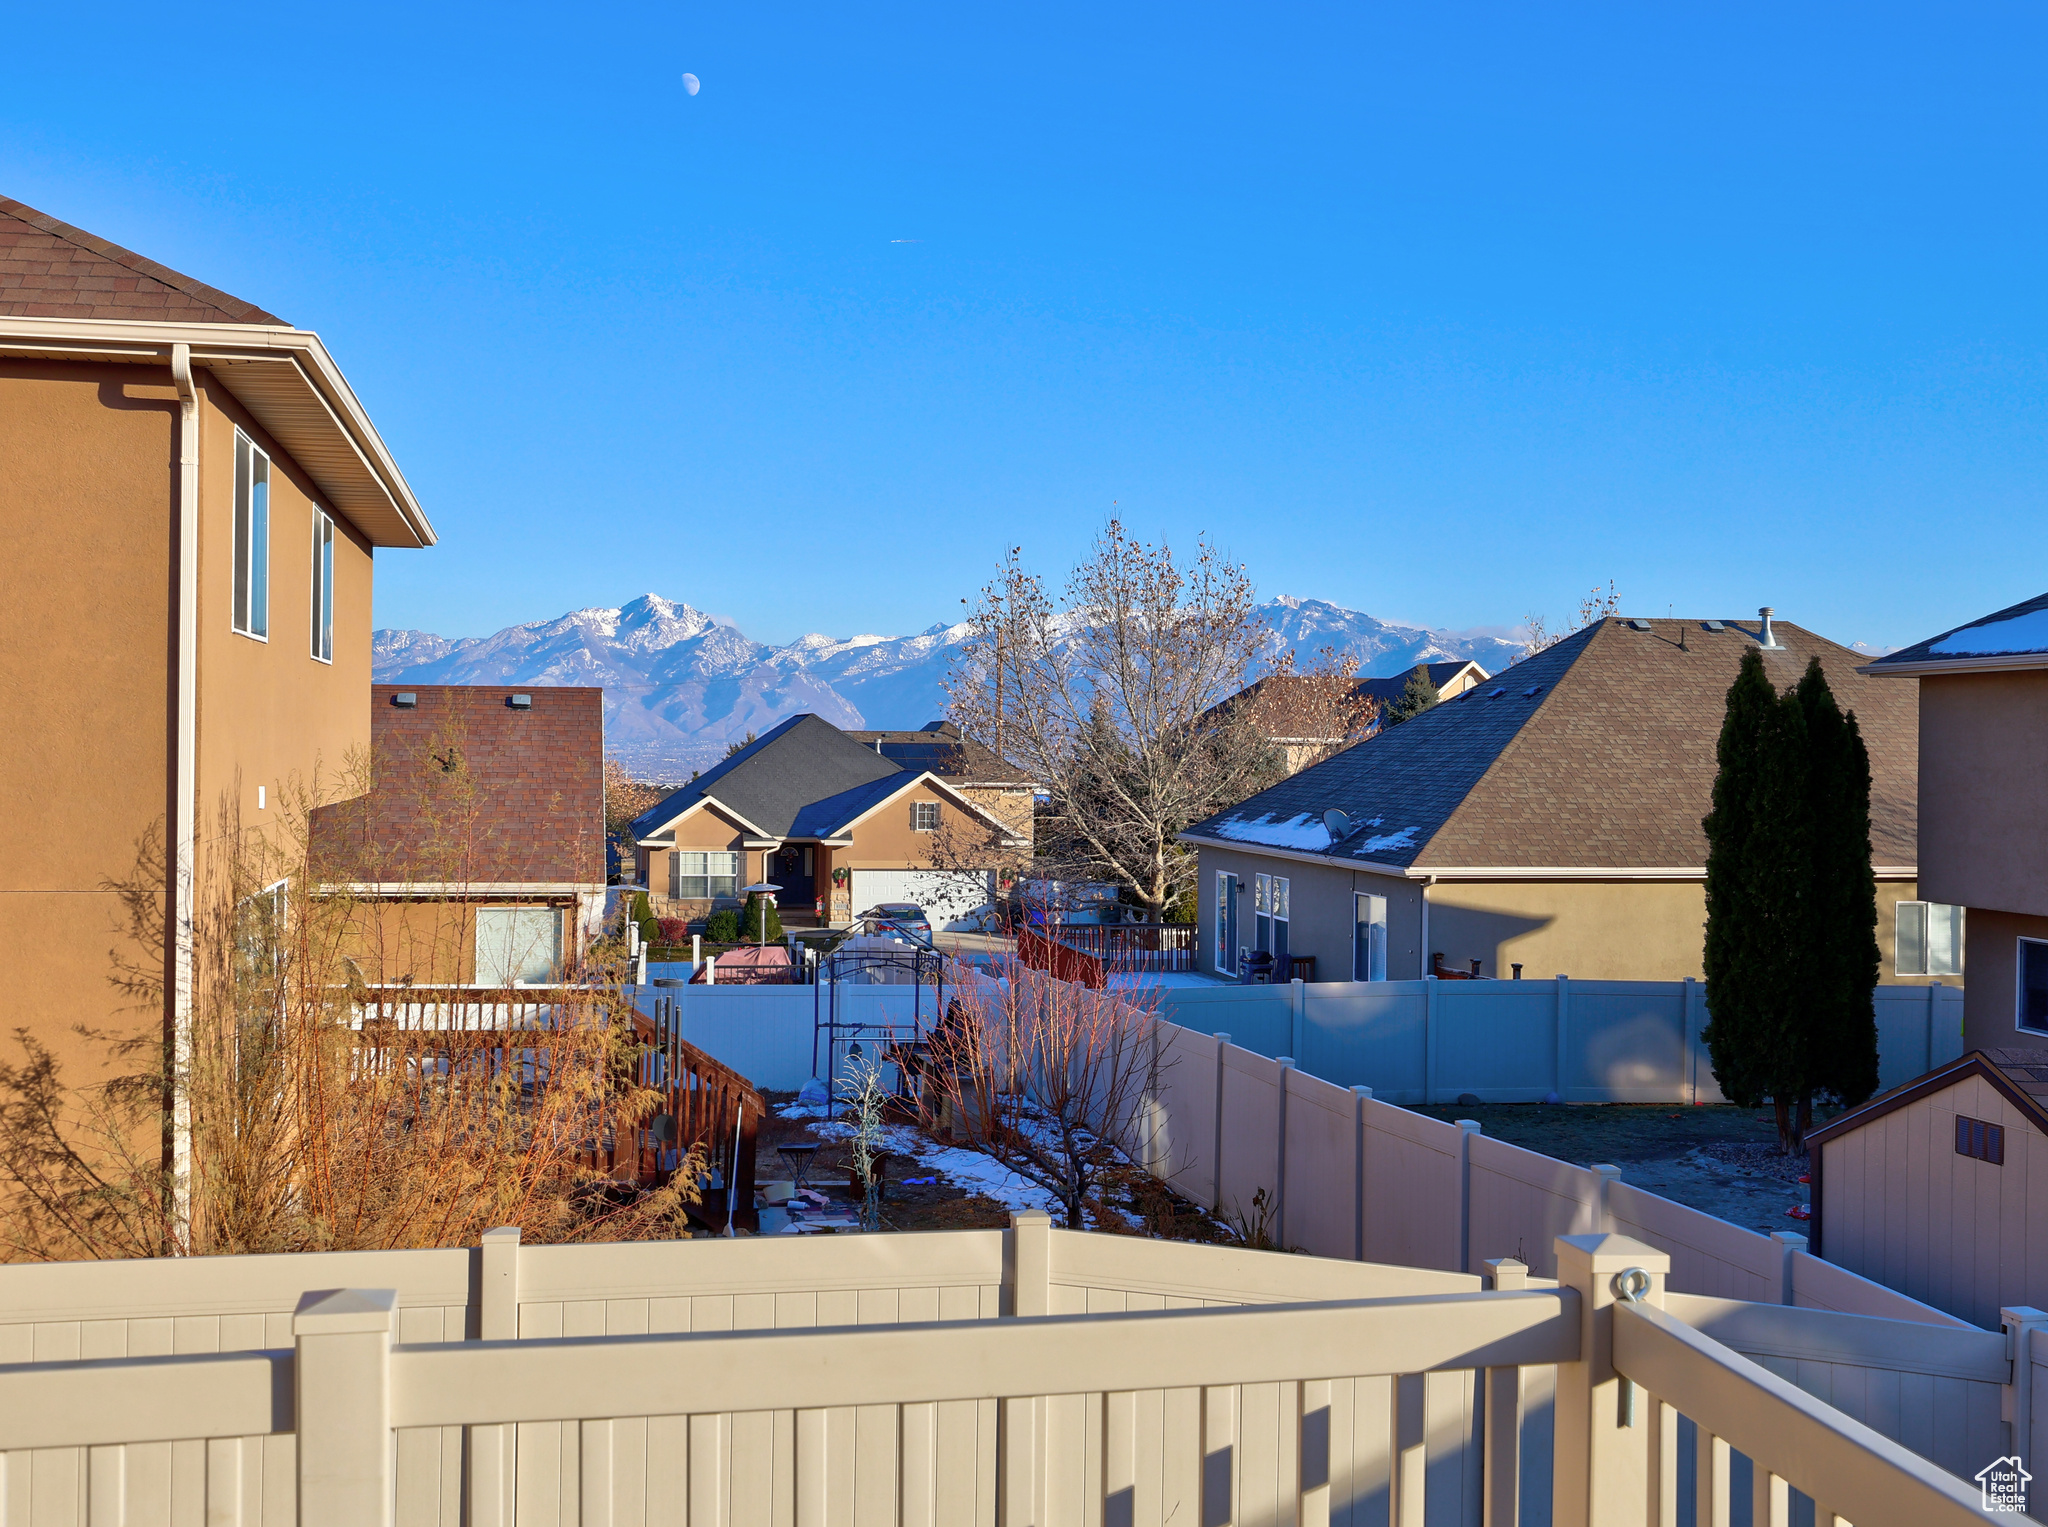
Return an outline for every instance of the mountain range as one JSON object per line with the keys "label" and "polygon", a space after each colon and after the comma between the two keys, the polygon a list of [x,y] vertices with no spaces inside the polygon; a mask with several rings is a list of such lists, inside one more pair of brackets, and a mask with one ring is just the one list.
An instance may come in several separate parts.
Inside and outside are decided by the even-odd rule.
{"label": "mountain range", "polygon": [[[381,629],[373,637],[373,677],[377,683],[589,685],[605,689],[606,747],[639,777],[674,781],[719,759],[730,742],[767,729],[794,714],[810,711],[843,728],[913,729],[946,715],[944,683],[953,653],[969,635],[967,624],[936,624],[914,635],[835,638],[812,634],[780,647],[753,641],[733,625],[650,592],[617,608],[580,609],[551,620],[512,626],[486,637],[451,639],[415,630]],[[1433,630],[1391,623],[1322,601],[1280,596],[1257,607],[1274,634],[1272,655],[1290,650],[1306,665],[1326,647],[1357,658],[1362,676],[1390,676],[1426,661],[1470,659],[1495,672],[1521,654],[1522,644],[1495,634]]]}

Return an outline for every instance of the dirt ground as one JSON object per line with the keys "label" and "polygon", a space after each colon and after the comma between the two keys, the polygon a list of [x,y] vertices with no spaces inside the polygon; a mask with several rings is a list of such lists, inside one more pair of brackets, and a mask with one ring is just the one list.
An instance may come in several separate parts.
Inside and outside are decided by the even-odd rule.
{"label": "dirt ground", "polygon": [[1806,1158],[1781,1156],[1771,1114],[1732,1106],[1480,1104],[1419,1106],[1413,1110],[1441,1120],[1475,1119],[1488,1136],[1578,1165],[1613,1164],[1620,1168],[1623,1181],[1758,1232],[1804,1231],[1804,1222],[1786,1211],[1809,1202]]}

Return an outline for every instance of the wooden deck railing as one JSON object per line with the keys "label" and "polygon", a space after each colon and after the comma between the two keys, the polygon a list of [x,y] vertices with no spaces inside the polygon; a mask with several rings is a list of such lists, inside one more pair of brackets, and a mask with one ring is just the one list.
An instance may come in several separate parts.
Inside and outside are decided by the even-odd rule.
{"label": "wooden deck railing", "polygon": [[641,1084],[663,1094],[663,1111],[640,1128],[637,1167],[641,1182],[661,1181],[691,1149],[702,1146],[709,1166],[720,1174],[721,1187],[705,1190],[700,1217],[720,1228],[729,1221],[738,1228],[758,1229],[754,1202],[758,1129],[768,1107],[751,1080],[680,1038],[680,1002],[673,997],[656,999],[654,1015],[634,1013],[635,1035],[643,1047]]}
{"label": "wooden deck railing", "polygon": [[1097,956],[1053,940],[1026,928],[1018,933],[1017,955],[1020,962],[1029,968],[1045,971],[1057,979],[1101,991],[1106,985],[1104,962]]}
{"label": "wooden deck railing", "polygon": [[1158,924],[1061,924],[1052,929],[1052,936],[1063,945],[1094,956],[1111,972],[1192,972],[1195,968],[1198,926],[1194,924],[1162,923]]}

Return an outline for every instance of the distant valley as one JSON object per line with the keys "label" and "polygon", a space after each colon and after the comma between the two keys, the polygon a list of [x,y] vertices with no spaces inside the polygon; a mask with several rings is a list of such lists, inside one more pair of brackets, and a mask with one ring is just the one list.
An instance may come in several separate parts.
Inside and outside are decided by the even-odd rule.
{"label": "distant valley", "polygon": [[[846,728],[915,728],[946,714],[945,680],[953,653],[969,634],[966,624],[935,625],[913,636],[804,637],[782,647],[757,642],[689,605],[648,593],[617,608],[588,608],[477,638],[450,639],[419,631],[386,629],[374,633],[373,676],[380,683],[587,685],[605,688],[607,747],[640,777],[674,781],[720,758],[729,743],[806,711]],[[1521,644],[1498,637],[1398,625],[1321,601],[1280,596],[1258,607],[1274,633],[1273,656],[1289,650],[1307,664],[1326,646],[1358,658],[1361,675],[1395,675],[1422,661],[1472,659],[1494,672],[1520,654]]]}

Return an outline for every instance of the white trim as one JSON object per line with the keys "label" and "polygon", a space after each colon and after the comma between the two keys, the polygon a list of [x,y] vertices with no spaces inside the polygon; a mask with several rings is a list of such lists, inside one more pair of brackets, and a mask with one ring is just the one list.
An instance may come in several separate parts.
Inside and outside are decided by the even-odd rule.
{"label": "white trim", "polygon": [[[317,334],[284,326],[11,317],[0,317],[0,352],[28,357],[88,358],[162,364],[177,347],[189,349],[189,366],[204,366],[319,487],[331,503],[376,545],[422,547],[434,544],[437,536],[363,407]],[[235,386],[238,370],[251,385]],[[337,441],[347,449],[337,455],[331,448]],[[282,376],[282,392],[271,379]]]}
{"label": "white trim", "polygon": [[389,897],[475,896],[565,896],[603,892],[608,888],[600,882],[359,882],[355,883],[326,883],[320,886],[320,894],[348,893],[363,896]]}
{"label": "white trim", "polygon": [[1856,668],[1858,674],[1877,677],[1898,676],[1913,676],[1932,673],[2016,671],[2035,671],[2048,667],[2048,652],[2038,652],[1925,659],[1899,663],[1881,661]]}
{"label": "white trim", "polygon": [[1022,842],[1016,838],[1008,824],[968,800],[936,774],[926,771],[915,776],[851,820],[843,824],[839,830],[850,834],[858,824],[898,799],[905,791],[928,781],[935,789],[953,800],[956,805],[978,817],[1001,834],[1005,846],[1014,846]]}
{"label": "white trim", "polygon": [[[1416,880],[1445,881],[1550,881],[1554,880],[1669,881],[1705,880],[1705,866],[1602,867],[1598,866],[1453,866],[1402,867],[1361,860],[1347,860],[1314,853],[1182,832],[1177,839],[1194,845],[1323,866],[1327,868]],[[1883,881],[1918,880],[1918,867],[1877,865],[1872,867],[1875,878]]]}
{"label": "white trim", "polygon": [[[232,475],[230,597],[229,601],[232,633],[269,644],[273,522],[271,490],[275,477],[271,455],[238,426],[234,430],[234,455],[230,470]],[[262,535],[261,631],[254,628],[258,611],[256,570],[257,464],[259,457],[263,466]],[[242,544],[241,464],[245,448],[249,459],[248,544]],[[236,608],[237,582],[245,582],[246,613]]]}
{"label": "white trim", "polygon": [[[650,832],[656,834],[667,832],[672,834],[673,829],[701,808],[711,805],[732,819],[737,825],[757,839],[778,843],[783,840],[767,833],[730,806],[710,794],[702,794],[670,819],[656,825]],[[666,842],[659,842],[650,836],[636,836],[636,842],[643,847],[673,847],[673,836]]]}
{"label": "white trim", "polygon": [[[310,605],[310,646],[312,659],[332,667],[334,612],[333,542],[335,533],[333,516],[315,503],[312,515],[312,583]],[[328,652],[324,656],[320,649],[324,633]],[[325,632],[321,631],[323,615],[325,619]],[[323,526],[326,533],[323,547]]]}

